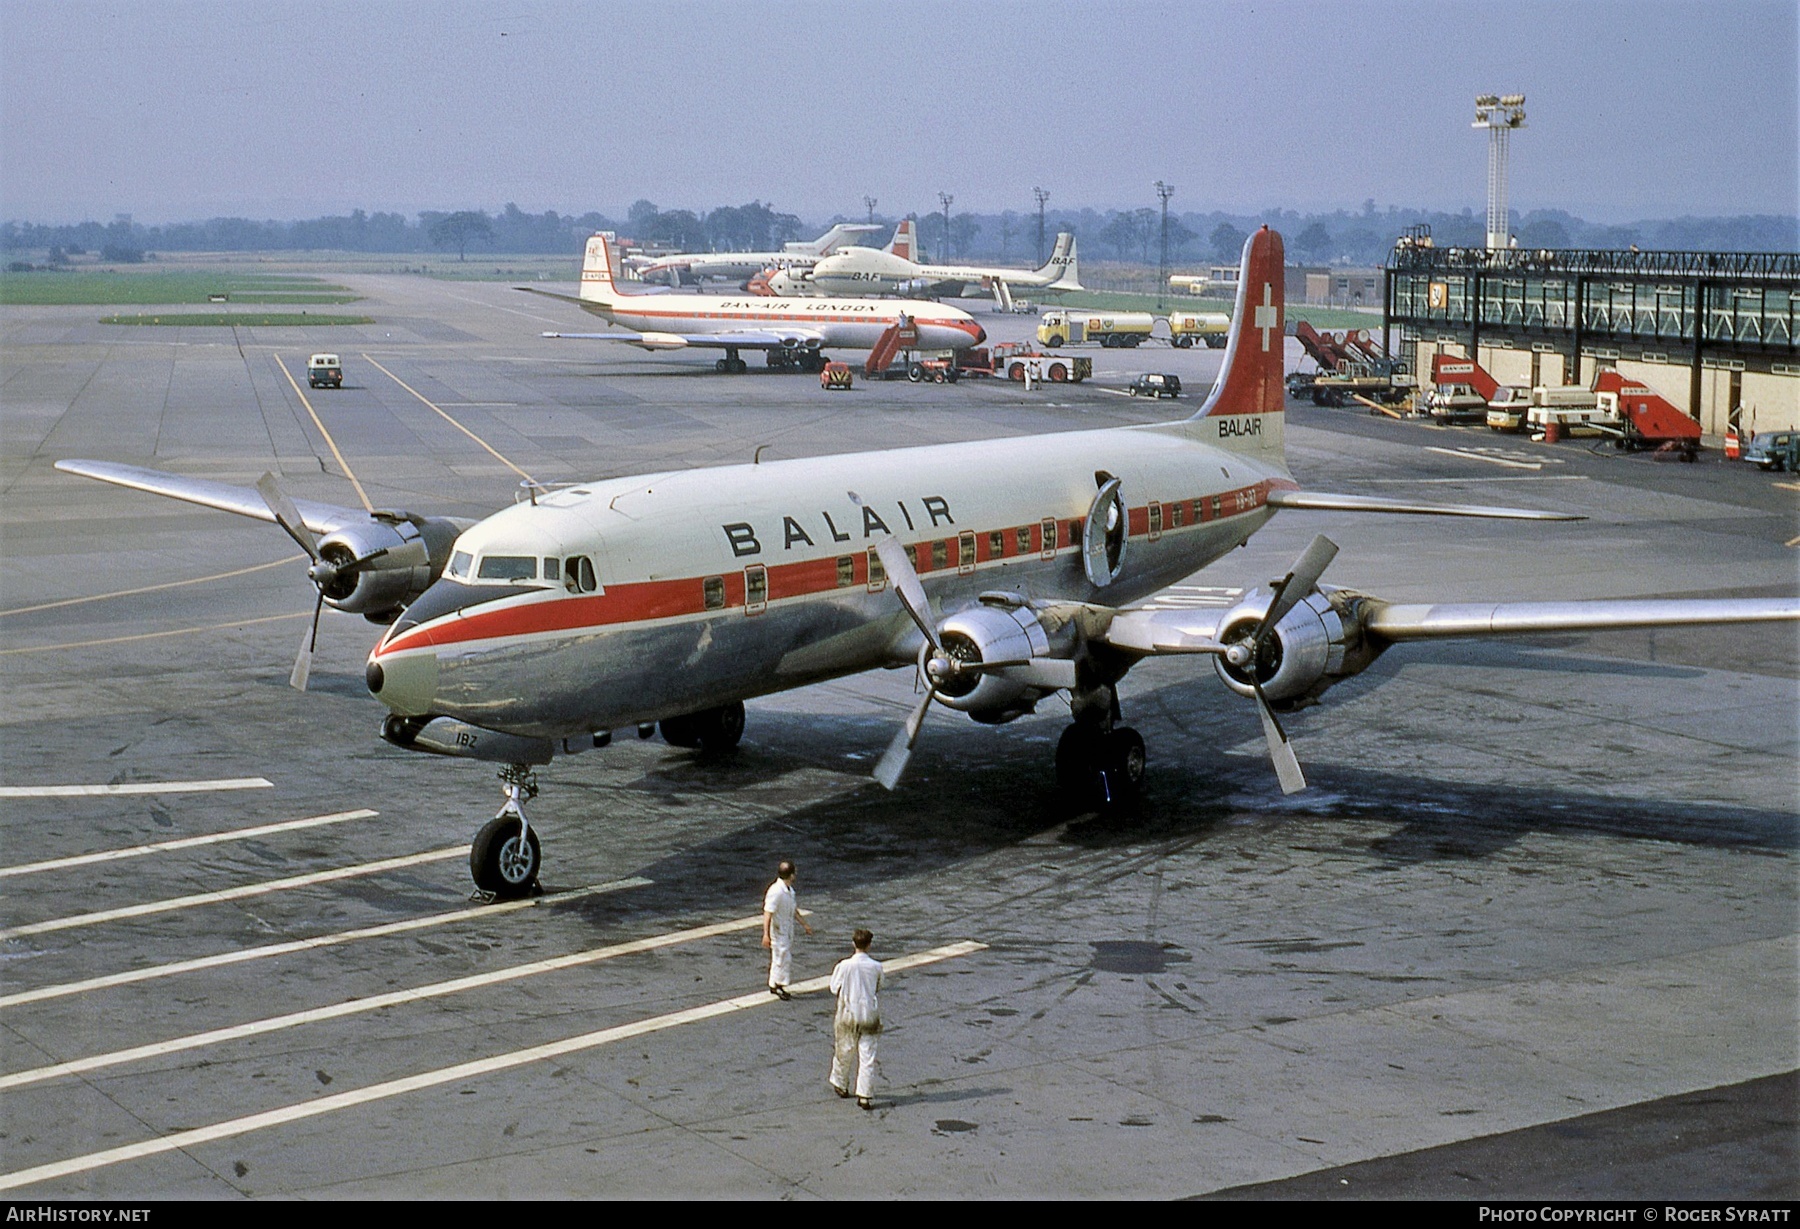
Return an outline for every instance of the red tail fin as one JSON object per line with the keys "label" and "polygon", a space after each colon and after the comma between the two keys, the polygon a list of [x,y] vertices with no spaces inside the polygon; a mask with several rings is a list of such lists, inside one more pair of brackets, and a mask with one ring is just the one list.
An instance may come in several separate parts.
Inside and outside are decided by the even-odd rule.
{"label": "red tail fin", "polygon": [[1249,238],[1245,246],[1233,319],[1221,375],[1211,396],[1196,417],[1253,414],[1279,414],[1285,409],[1285,369],[1284,250],[1281,235],[1265,225]]}

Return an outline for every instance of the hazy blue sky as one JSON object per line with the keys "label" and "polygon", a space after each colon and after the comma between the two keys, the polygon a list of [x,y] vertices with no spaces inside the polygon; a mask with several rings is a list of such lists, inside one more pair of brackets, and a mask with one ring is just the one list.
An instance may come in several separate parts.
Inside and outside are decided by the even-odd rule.
{"label": "hazy blue sky", "polygon": [[1474,94],[1525,92],[1529,127],[1513,136],[1512,205],[1565,208],[1595,220],[1800,210],[1799,39],[1795,0],[1658,3],[1338,0],[1180,3],[813,2],[514,3],[229,3],[0,0],[0,217],[50,223],[131,213],[146,223],[234,214],[284,219],[352,209],[495,208],[614,212],[643,196],[668,209],[762,200],[810,219],[862,211],[866,193],[888,214],[936,209],[939,190],[954,193],[956,210],[1033,209],[1031,186],[1049,189],[1053,207],[1153,204],[1152,180],[1173,182],[1177,210],[1358,207],[1364,201],[1483,210],[1487,137],[1470,129]]}

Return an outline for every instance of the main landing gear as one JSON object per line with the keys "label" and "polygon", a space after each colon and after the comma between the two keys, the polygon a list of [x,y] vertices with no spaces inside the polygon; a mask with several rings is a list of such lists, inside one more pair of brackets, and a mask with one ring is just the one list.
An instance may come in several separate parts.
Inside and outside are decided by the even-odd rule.
{"label": "main landing gear", "polygon": [[1144,740],[1135,730],[1121,724],[1116,691],[1107,686],[1099,694],[1078,696],[1074,709],[1075,719],[1059,739],[1055,757],[1057,789],[1074,812],[1090,811],[1123,812],[1138,803],[1146,774],[1147,762]]}
{"label": "main landing gear", "polygon": [[741,374],[747,371],[748,364],[739,357],[738,351],[734,348],[727,348],[725,357],[715,360],[715,371],[724,374]]}
{"label": "main landing gear", "polygon": [[492,898],[519,898],[540,890],[537,883],[541,854],[537,833],[530,829],[523,810],[523,802],[536,797],[539,791],[534,774],[528,765],[514,763],[498,773],[505,791],[506,800],[499,813],[480,830],[470,847],[470,869],[478,891]]}
{"label": "main landing gear", "polygon": [[781,371],[797,371],[816,375],[821,370],[829,359],[818,350],[801,347],[770,349],[766,355],[767,366],[771,369]]}

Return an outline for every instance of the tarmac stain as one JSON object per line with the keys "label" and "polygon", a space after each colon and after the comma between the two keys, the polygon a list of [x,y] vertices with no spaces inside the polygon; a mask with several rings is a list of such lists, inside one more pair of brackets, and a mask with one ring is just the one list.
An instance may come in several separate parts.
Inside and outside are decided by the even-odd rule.
{"label": "tarmac stain", "polygon": [[1144,941],[1123,940],[1119,941],[1096,941],[1091,944],[1095,951],[1090,967],[1097,971],[1125,974],[1152,974],[1165,972],[1169,963],[1186,962],[1192,959],[1173,945]]}
{"label": "tarmac stain", "polygon": [[951,1119],[937,1120],[934,1130],[935,1134],[956,1134],[974,1131],[978,1129],[978,1124],[961,1120]]}

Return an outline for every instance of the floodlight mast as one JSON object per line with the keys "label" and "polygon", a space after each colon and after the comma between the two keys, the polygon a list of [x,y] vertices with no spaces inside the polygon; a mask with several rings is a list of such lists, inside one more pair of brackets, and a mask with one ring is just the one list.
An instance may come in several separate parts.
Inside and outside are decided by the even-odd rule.
{"label": "floodlight mast", "polygon": [[1500,95],[1484,94],[1475,97],[1476,118],[1471,127],[1488,129],[1490,135],[1487,206],[1486,247],[1490,249],[1506,249],[1511,243],[1508,203],[1508,141],[1511,130],[1525,127],[1524,94]]}

